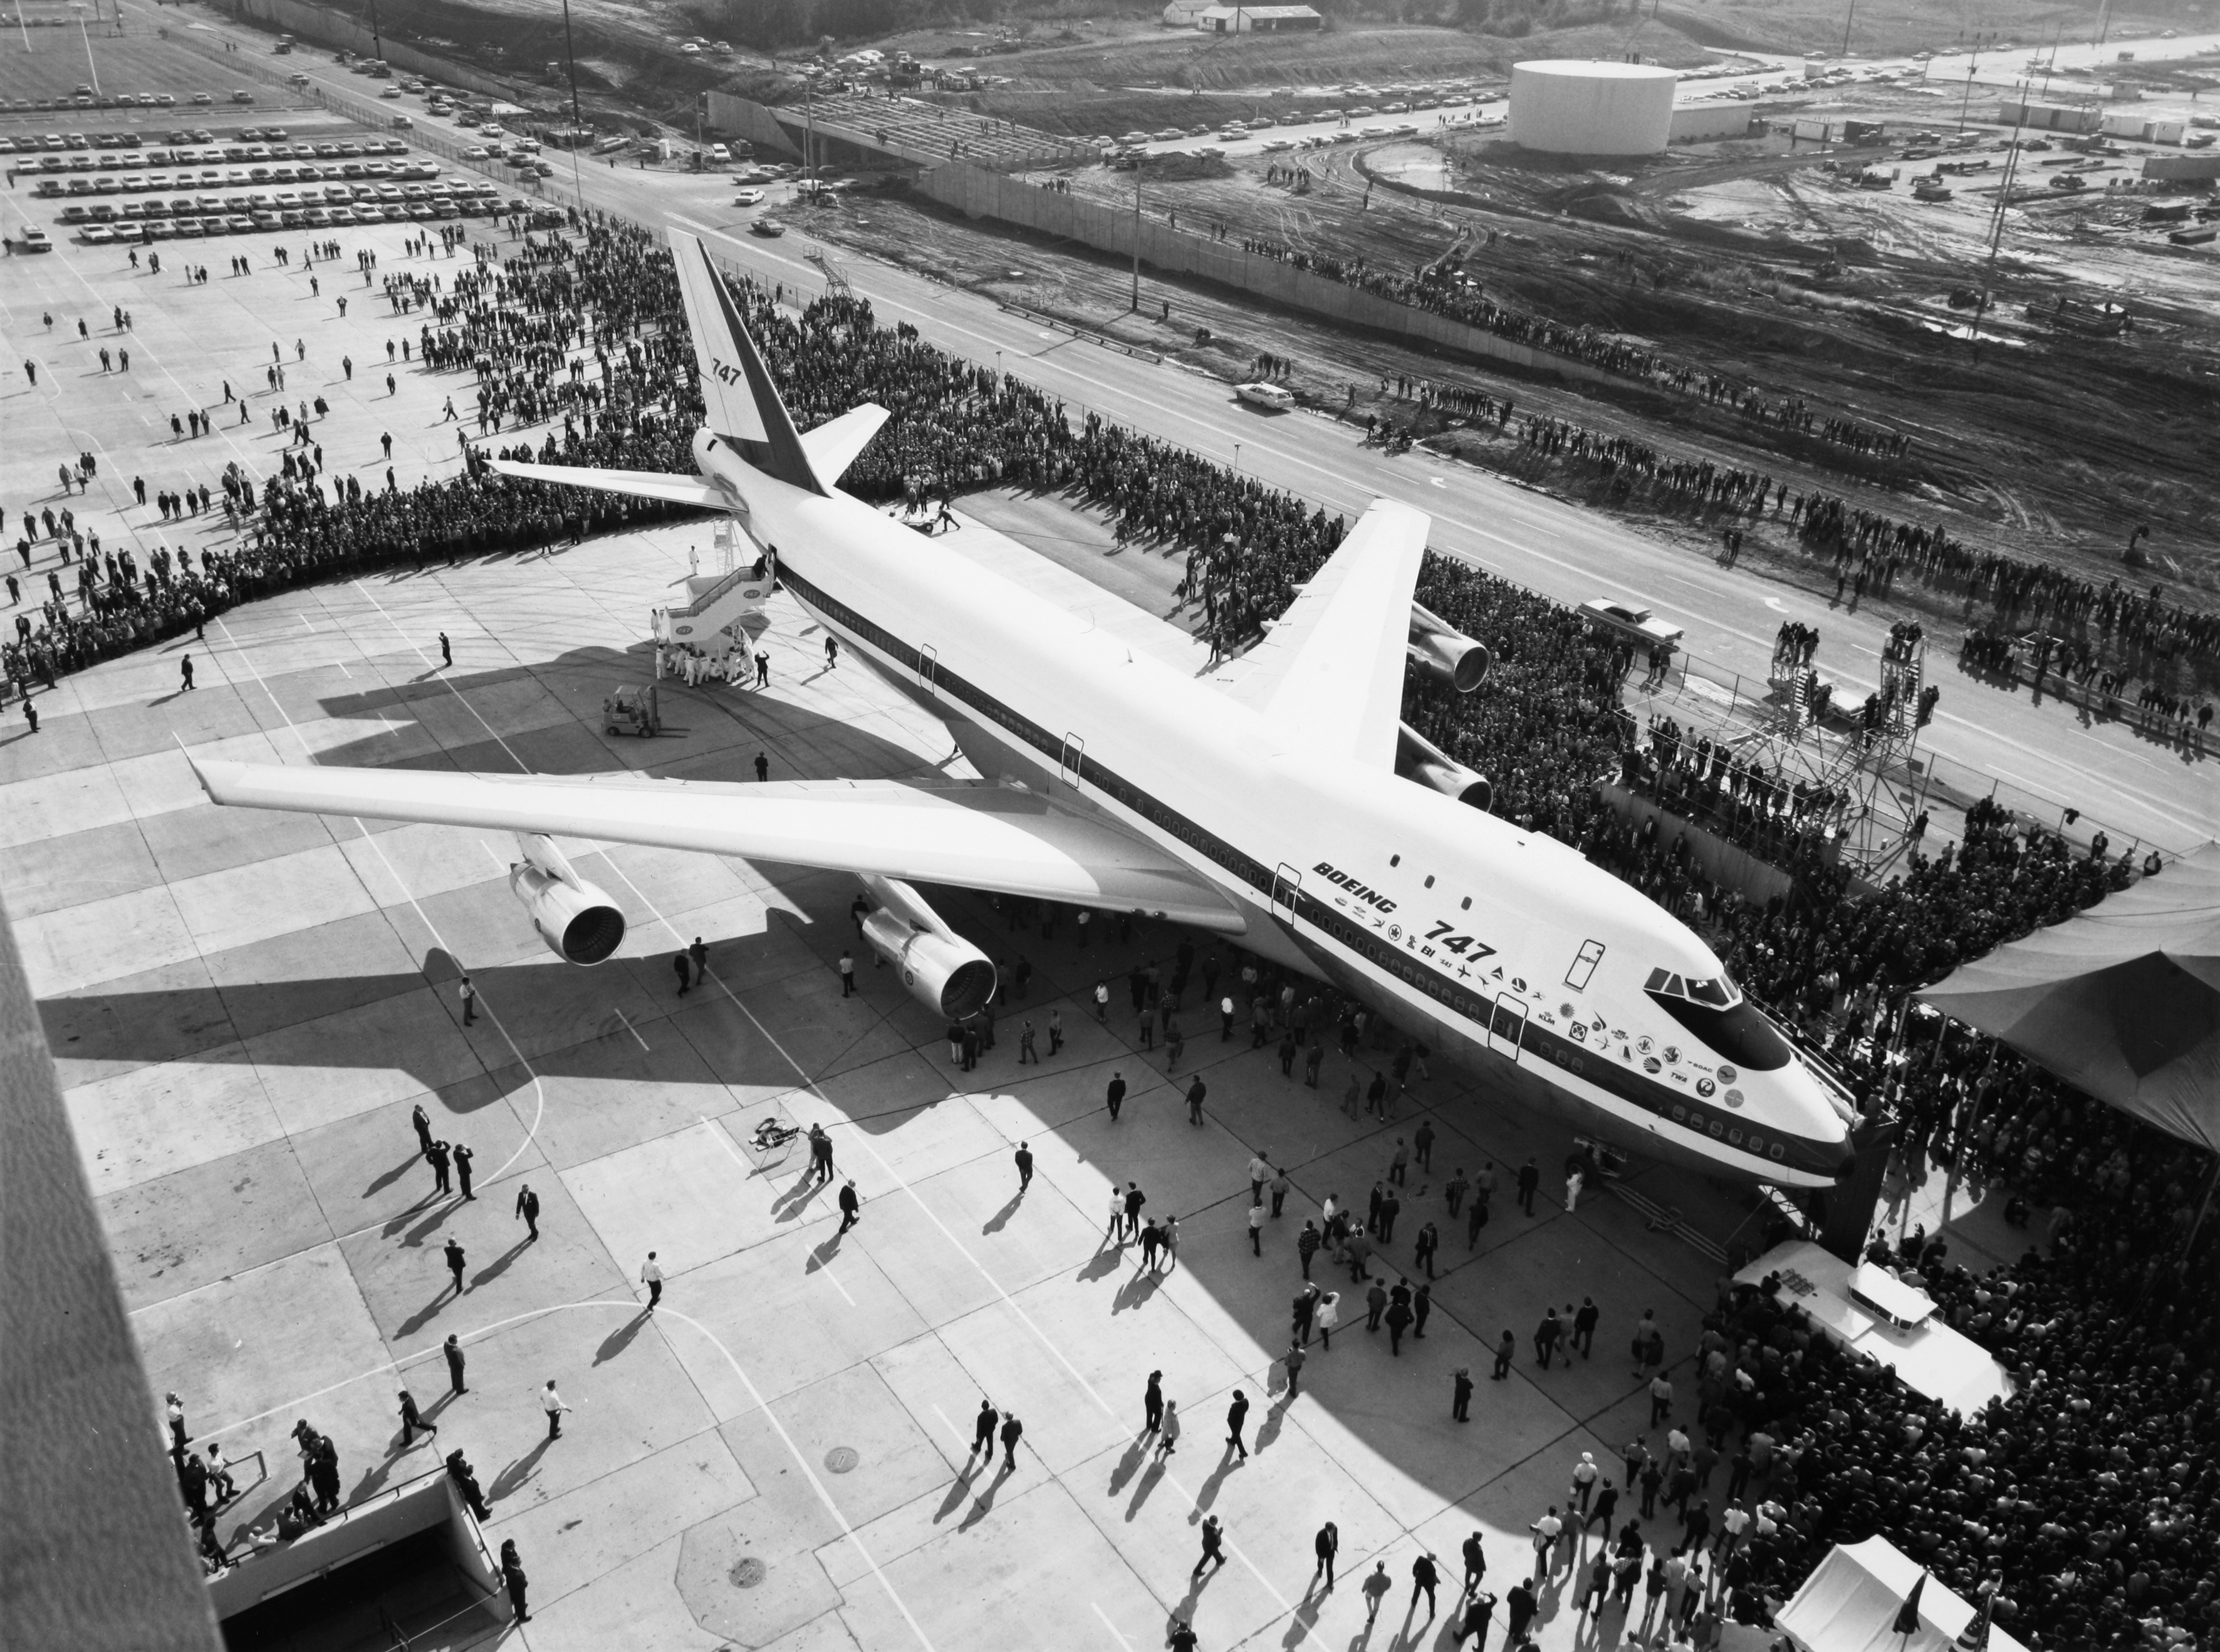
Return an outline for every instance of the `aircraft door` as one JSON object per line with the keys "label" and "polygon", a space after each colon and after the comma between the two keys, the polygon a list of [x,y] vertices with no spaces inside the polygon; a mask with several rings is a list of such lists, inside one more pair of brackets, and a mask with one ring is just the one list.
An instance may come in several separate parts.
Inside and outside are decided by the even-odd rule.
{"label": "aircraft door", "polygon": [[1270,900],[1271,914],[1275,920],[1290,923],[1294,920],[1301,881],[1300,872],[1282,862],[1277,867],[1271,890]]}
{"label": "aircraft door", "polygon": [[1060,779],[1076,789],[1079,788],[1083,773],[1084,741],[1076,734],[1067,734],[1063,745],[1060,764]]}
{"label": "aircraft door", "polygon": [[1527,1017],[1527,1007],[1525,1001],[1512,993],[1506,992],[1497,1001],[1491,1020],[1489,1043],[1491,1050],[1516,1062],[1519,1057]]}
{"label": "aircraft door", "polygon": [[937,695],[937,650],[929,645],[920,646],[919,656],[918,674],[920,683],[928,693]]}

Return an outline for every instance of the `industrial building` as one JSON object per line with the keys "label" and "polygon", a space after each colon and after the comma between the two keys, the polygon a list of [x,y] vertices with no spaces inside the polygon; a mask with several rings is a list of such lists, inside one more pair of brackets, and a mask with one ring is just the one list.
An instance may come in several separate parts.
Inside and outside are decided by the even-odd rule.
{"label": "industrial building", "polygon": [[2102,114],[2098,109],[2087,105],[2049,103],[2007,98],[2000,102],[1997,118],[2001,123],[2037,129],[2073,133],[2086,133],[2097,131]]}
{"label": "industrial building", "polygon": [[1194,27],[1202,32],[1225,34],[1316,31],[1323,28],[1323,16],[1308,5],[1240,6],[1211,5],[1194,15]]}
{"label": "industrial building", "polygon": [[1541,60],[1513,65],[1511,83],[1509,136],[1522,147],[1542,153],[1575,155],[1646,155],[1663,152],[1670,138],[1677,73],[1662,66],[1612,61]]}

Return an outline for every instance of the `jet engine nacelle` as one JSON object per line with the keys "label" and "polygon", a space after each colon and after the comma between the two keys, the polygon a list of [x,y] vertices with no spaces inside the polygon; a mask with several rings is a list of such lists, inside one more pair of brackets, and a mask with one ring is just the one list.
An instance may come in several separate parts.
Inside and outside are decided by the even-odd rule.
{"label": "jet engine nacelle", "polygon": [[1418,603],[1412,603],[1406,652],[1410,661],[1459,693],[1470,693],[1478,688],[1488,670],[1493,658],[1485,645],[1462,633]]}
{"label": "jet engine nacelle", "polygon": [[552,839],[543,833],[518,833],[518,843],[525,860],[511,867],[511,891],[526,907],[544,943],[559,957],[574,964],[590,965],[602,962],[614,952],[626,933],[627,920],[607,893],[580,877]]}
{"label": "jet engine nacelle", "polygon": [[861,920],[864,937],[875,951],[901,970],[903,984],[918,1001],[937,1014],[959,1020],[980,1011],[992,1000],[996,986],[996,968],[981,950],[955,933],[913,887],[901,881],[866,876],[862,882],[879,905]]}
{"label": "jet engine nacelle", "polygon": [[1485,777],[1452,758],[1406,724],[1400,724],[1399,731],[1395,773],[1485,812],[1492,802],[1492,783]]}

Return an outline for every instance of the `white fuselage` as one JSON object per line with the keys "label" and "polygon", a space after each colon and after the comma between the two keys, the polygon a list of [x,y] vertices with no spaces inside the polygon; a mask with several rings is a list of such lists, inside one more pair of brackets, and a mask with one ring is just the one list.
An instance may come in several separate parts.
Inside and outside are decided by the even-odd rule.
{"label": "white fuselage", "polygon": [[1687,927],[1568,847],[1392,774],[1306,750],[1302,732],[1250,709],[841,493],[821,496],[763,477],[705,431],[695,442],[700,467],[747,501],[742,520],[803,607],[894,680],[1007,753],[1013,767],[1100,809],[1206,875],[1246,920],[1245,946],[1356,994],[1425,1044],[1571,1113],[1587,1128],[1637,1150],[1728,1175],[1788,1186],[1831,1186],[1849,1158],[1845,1109],[1800,1060],[1753,1071],[1707,1048],[1643,988],[1657,972],[1723,981],[1721,963]]}

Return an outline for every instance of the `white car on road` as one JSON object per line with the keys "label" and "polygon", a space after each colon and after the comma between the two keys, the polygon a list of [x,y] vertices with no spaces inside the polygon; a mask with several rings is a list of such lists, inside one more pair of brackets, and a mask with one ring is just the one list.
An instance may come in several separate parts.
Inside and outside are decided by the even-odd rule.
{"label": "white car on road", "polygon": [[1656,618],[1649,608],[1626,599],[1599,597],[1581,603],[1580,612],[1591,621],[1644,647],[1674,649],[1686,634],[1684,629]]}
{"label": "white car on road", "polygon": [[760,204],[765,197],[765,192],[758,187],[740,190],[734,197],[734,205],[740,207],[752,207]]}

